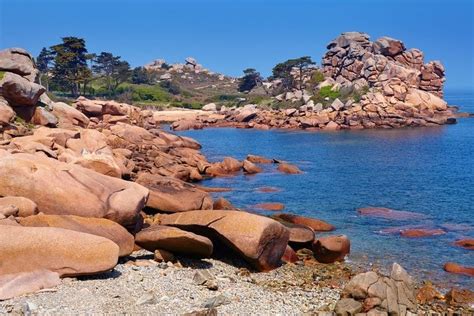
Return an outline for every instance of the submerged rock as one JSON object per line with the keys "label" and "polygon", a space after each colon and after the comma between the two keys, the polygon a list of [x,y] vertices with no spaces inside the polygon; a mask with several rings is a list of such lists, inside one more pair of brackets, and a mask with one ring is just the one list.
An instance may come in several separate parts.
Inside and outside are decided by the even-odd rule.
{"label": "submerged rock", "polygon": [[471,276],[471,277],[474,276],[474,267],[471,267],[463,266],[459,264],[453,262],[449,262],[444,265],[443,269],[447,272],[451,273],[464,275]]}

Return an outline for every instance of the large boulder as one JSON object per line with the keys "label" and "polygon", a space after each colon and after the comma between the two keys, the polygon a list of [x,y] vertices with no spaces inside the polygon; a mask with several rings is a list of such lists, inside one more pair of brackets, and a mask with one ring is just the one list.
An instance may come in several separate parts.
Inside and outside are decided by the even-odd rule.
{"label": "large boulder", "polygon": [[32,271],[44,269],[56,272],[62,277],[94,274],[111,270],[117,264],[119,251],[119,247],[109,239],[84,233],[59,228],[43,227],[21,227],[5,225],[0,225],[0,275]]}
{"label": "large boulder", "polygon": [[99,236],[109,239],[116,243],[119,247],[119,256],[126,256],[133,252],[134,244],[134,237],[122,226],[110,220],[99,218],[89,218],[72,215],[46,215],[42,213],[40,214],[18,219],[18,221],[22,226],[31,227],[54,227],[67,229]]}
{"label": "large boulder", "polygon": [[35,106],[37,103],[41,94],[45,92],[45,88],[42,86],[35,83],[31,82],[24,78],[16,74],[9,72],[5,72],[2,79],[0,81],[0,92],[6,100],[8,100],[11,105],[16,106]]}
{"label": "large boulder", "polygon": [[237,211],[219,210],[200,210],[159,216],[161,225],[169,225],[173,226],[207,236],[212,239],[216,238],[235,251],[258,270],[265,271],[278,267],[289,240],[289,231],[281,224],[269,218],[249,213]]}
{"label": "large boulder", "polygon": [[7,196],[21,196],[29,198],[37,204],[39,211],[50,214],[105,218],[112,220],[124,226],[135,225],[138,218],[138,214],[144,206],[148,196],[149,190],[138,184],[106,176],[80,166],[63,163],[53,159],[41,157],[30,154],[19,153],[11,154],[0,157],[0,195]]}
{"label": "large boulder", "polygon": [[0,71],[6,71],[14,73],[21,76],[25,78],[31,82],[34,82],[37,75],[38,71],[35,67],[32,56],[25,50],[21,48],[11,48],[0,51]]}
{"label": "large boulder", "polygon": [[172,177],[166,177],[152,174],[142,173],[137,178],[136,183],[140,184],[149,189],[151,191],[146,206],[162,212],[168,212],[170,213],[204,209],[208,210],[213,208],[213,202],[211,197],[208,193],[198,189],[193,185]]}
{"label": "large boulder", "polygon": [[66,127],[77,126],[84,127],[84,128],[88,126],[90,121],[83,113],[65,103],[61,102],[54,102],[52,105],[52,112],[58,119],[60,127]]}
{"label": "large boulder", "polygon": [[192,255],[200,257],[209,257],[213,251],[213,243],[207,238],[178,228],[158,225],[153,225],[144,229],[137,233],[135,240],[136,244],[145,249],[153,252],[158,249],[162,249],[174,253],[188,255]]}
{"label": "large boulder", "polygon": [[399,40],[388,37],[384,36],[386,37],[382,37],[375,41],[373,45],[375,53],[381,54],[387,56],[394,56],[399,54],[405,51],[405,47],[403,43]]}
{"label": "large boulder", "polygon": [[322,237],[315,240],[312,247],[315,258],[320,262],[325,263],[330,263],[338,261],[343,261],[346,255],[350,253],[350,240],[344,235],[339,235],[337,236],[332,236]]}

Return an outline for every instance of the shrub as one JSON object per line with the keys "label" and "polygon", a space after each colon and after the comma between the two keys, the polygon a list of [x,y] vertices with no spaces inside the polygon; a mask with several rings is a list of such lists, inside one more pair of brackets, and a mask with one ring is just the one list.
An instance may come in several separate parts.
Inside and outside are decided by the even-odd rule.
{"label": "shrub", "polygon": [[317,70],[313,72],[309,81],[310,84],[315,86],[324,81],[325,79],[324,75],[321,71]]}
{"label": "shrub", "polygon": [[332,100],[336,100],[335,99],[340,97],[341,95],[341,93],[340,92],[336,90],[336,91],[331,90],[333,86],[332,85],[330,86],[326,86],[321,88],[318,92],[318,96],[322,98],[323,99],[328,98]]}
{"label": "shrub", "polygon": [[0,71],[0,80],[2,80],[5,74],[5,71]]}

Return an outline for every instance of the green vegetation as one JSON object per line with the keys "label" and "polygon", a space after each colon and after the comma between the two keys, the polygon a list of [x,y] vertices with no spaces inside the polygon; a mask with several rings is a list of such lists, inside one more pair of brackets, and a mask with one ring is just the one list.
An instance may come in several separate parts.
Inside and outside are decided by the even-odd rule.
{"label": "green vegetation", "polygon": [[4,77],[5,73],[5,71],[0,71],[0,79],[1,81]]}
{"label": "green vegetation", "polygon": [[311,79],[310,77],[309,83],[310,85],[317,86],[317,85],[325,80],[324,74],[321,71],[317,70],[311,74]]}
{"label": "green vegetation", "polygon": [[131,97],[132,101],[149,103],[153,102],[162,103],[166,103],[172,101],[172,97],[168,92],[158,85],[145,85],[127,84],[123,84],[116,90],[120,94],[127,93],[131,93]]}

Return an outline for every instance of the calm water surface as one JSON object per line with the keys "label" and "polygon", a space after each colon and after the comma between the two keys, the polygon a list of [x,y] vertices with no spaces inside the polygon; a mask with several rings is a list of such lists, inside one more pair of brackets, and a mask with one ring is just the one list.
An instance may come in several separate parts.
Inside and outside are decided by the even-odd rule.
{"label": "calm water surface", "polygon": [[[399,262],[420,279],[428,279],[450,285],[456,284],[474,289],[474,278],[451,275],[442,270],[443,264],[449,260],[474,267],[474,253],[451,245],[457,238],[474,236],[474,118],[459,119],[459,124],[441,127],[329,132],[279,131],[266,131],[235,129],[211,129],[181,132],[180,134],[196,138],[203,146],[202,152],[212,161],[220,160],[227,155],[241,160],[249,153],[288,161],[297,164],[305,173],[301,175],[284,175],[276,172],[274,166],[267,166],[264,173],[252,176],[241,175],[230,178],[207,180],[204,185],[232,187],[234,191],[217,195],[225,197],[240,208],[250,208],[257,203],[268,202],[280,202],[285,204],[287,212],[316,217],[329,221],[337,227],[336,232],[348,235],[353,243],[350,261],[357,265],[373,264],[385,268],[395,261]],[[420,220],[398,221],[358,216],[356,209],[364,206],[379,206],[425,214],[428,218]],[[412,239],[381,233],[383,229],[407,225],[444,229],[448,233],[440,236]],[[464,111],[474,112],[474,92],[447,92],[446,98],[450,104],[457,105]],[[269,193],[259,193],[255,189],[264,186],[278,187],[281,192]]]}

